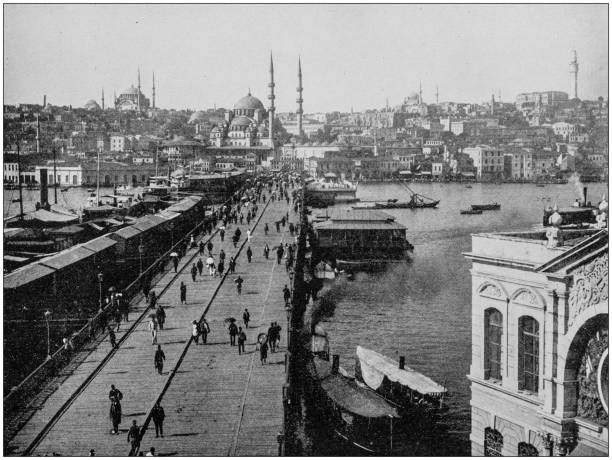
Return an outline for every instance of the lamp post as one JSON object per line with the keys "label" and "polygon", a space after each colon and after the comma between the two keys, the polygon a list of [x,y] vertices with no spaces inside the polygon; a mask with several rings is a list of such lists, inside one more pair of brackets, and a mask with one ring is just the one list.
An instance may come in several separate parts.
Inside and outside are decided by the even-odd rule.
{"label": "lamp post", "polygon": [[44,317],[46,322],[47,330],[47,359],[51,359],[50,346],[50,320],[52,313],[49,309],[44,312]]}
{"label": "lamp post", "polygon": [[102,310],[102,290],[103,274],[100,272],[99,274],[98,272],[99,290],[99,309]]}
{"label": "lamp post", "polygon": [[142,276],[143,268],[142,262],[144,251],[144,247],[142,243],[142,237],[140,243],[138,247],[139,256],[140,268],[140,272],[139,272]]}

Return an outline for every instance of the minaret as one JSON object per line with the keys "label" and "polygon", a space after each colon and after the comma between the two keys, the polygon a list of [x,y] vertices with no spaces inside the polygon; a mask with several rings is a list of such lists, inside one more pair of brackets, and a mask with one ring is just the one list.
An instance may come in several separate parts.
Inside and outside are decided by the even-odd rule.
{"label": "minaret", "polygon": [[102,104],[101,105],[103,111],[105,108],[104,94],[104,90],[102,87],[102,95],[101,100]]}
{"label": "minaret", "polygon": [[40,153],[40,127],[39,116],[40,115],[36,114],[36,152],[39,153]]}
{"label": "minaret", "polygon": [[141,111],[141,107],[140,103],[141,97],[141,88],[140,71],[138,67],[138,84],[137,91],[138,89],[137,102],[137,107],[139,114]]}
{"label": "minaret", "polygon": [[578,72],[579,68],[576,51],[574,49],[573,54],[573,58],[570,64],[571,85],[570,88],[570,97],[574,98],[578,98]]}
{"label": "minaret", "polygon": [[438,86],[436,86],[436,94],[435,92],[436,100],[436,105],[440,104],[439,103],[439,95]]}
{"label": "minaret", "polygon": [[298,136],[302,136],[303,130],[303,98],[302,94],[303,90],[302,82],[301,59],[299,56],[298,61],[298,88],[297,86],[298,97],[296,101],[298,105],[297,110],[297,120]]}
{"label": "minaret", "polygon": [[269,85],[270,91],[268,98],[270,102],[269,105],[268,115],[269,123],[269,134],[271,146],[274,147],[274,129],[273,127],[275,110],[274,99],[275,101],[274,89],[275,85],[274,80],[274,73],[272,51],[270,54],[270,81]]}
{"label": "minaret", "polygon": [[495,99],[494,94],[491,94],[490,110],[490,114],[493,115],[494,115],[495,103]]}
{"label": "minaret", "polygon": [[420,106],[423,102],[422,95],[422,89],[421,80],[419,83],[419,104]]}
{"label": "minaret", "polygon": [[152,80],[153,78],[152,91],[152,109],[154,109],[156,108],[155,103],[155,76],[153,71]]}
{"label": "minaret", "polygon": [[117,103],[116,90],[114,90],[113,93],[113,100],[114,108],[117,108]]}

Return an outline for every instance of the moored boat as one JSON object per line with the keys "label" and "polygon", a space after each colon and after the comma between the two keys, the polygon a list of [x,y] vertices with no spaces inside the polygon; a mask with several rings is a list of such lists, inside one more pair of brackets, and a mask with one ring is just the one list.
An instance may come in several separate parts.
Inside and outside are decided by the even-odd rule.
{"label": "moored boat", "polygon": [[482,210],[478,209],[466,209],[464,210],[460,210],[460,214],[468,215],[477,214],[482,214],[483,212]]}
{"label": "moored boat", "polygon": [[471,205],[471,209],[476,210],[480,210],[484,211],[489,210],[498,210],[501,208],[501,204],[494,202],[495,203],[483,204],[473,204]]}

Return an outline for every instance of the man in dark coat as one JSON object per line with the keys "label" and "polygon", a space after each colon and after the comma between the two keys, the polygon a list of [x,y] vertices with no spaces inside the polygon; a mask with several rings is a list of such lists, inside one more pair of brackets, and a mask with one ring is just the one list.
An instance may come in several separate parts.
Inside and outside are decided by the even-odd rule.
{"label": "man in dark coat", "polygon": [[282,259],[283,253],[284,255],[284,250],[282,245],[281,244],[277,250],[277,264],[280,264]]}
{"label": "man in dark coat", "polygon": [[151,413],[153,421],[155,426],[156,438],[157,438],[161,435],[162,439],[164,437],[163,432],[163,422],[165,418],[165,413],[163,407],[157,402],[154,407]]}
{"label": "man in dark coat", "polygon": [[200,276],[202,275],[203,265],[204,267],[203,262],[201,258],[200,257],[197,263],[197,269]]}
{"label": "man in dark coat", "polygon": [[245,333],[240,326],[238,334],[238,351],[240,356],[243,352],[245,352],[245,343],[247,338]]}
{"label": "man in dark coat", "polygon": [[238,333],[238,329],[235,323],[236,322],[231,321],[229,327],[228,327],[230,338],[230,345],[232,346],[236,345],[236,336]]}
{"label": "man in dark coat", "polygon": [[165,359],[166,359],[165,354],[161,348],[161,345],[158,345],[158,349],[156,351],[154,358],[154,364],[155,368],[158,372],[161,375],[163,371],[163,367]]}
{"label": "man in dark coat", "polygon": [[247,257],[249,263],[251,263],[253,253],[250,246],[247,249],[246,253]]}
{"label": "man in dark coat", "polygon": [[140,429],[137,424],[137,420],[133,420],[133,423],[129,430],[127,438],[128,443],[131,443],[131,448],[129,456],[135,456],[140,446]]}

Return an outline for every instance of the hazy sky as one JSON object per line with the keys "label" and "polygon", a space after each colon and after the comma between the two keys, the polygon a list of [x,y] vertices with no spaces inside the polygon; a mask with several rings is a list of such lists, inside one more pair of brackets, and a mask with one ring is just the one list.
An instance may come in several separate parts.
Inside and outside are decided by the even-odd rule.
{"label": "hazy sky", "polygon": [[434,102],[435,86],[439,86],[440,100],[482,102],[501,89],[503,101],[512,101],[518,92],[546,90],[569,91],[569,63],[572,49],[577,49],[579,64],[579,97],[586,99],[608,94],[608,5],[191,5],[4,5],[4,102],[10,104],[22,102],[42,103],[44,93],[52,104],[71,104],[80,108],[91,97],[99,101],[103,87],[108,105],[115,89],[118,93],[136,81],[137,66],[141,68],[143,93],[151,97],[151,71],[155,71],[158,107],[187,108],[229,107],[250,89],[267,107],[269,54],[273,49],[278,111],[295,111],[298,54],[302,56],[305,112],[374,108],[384,106],[387,97],[393,106],[422,82],[424,101]]}

